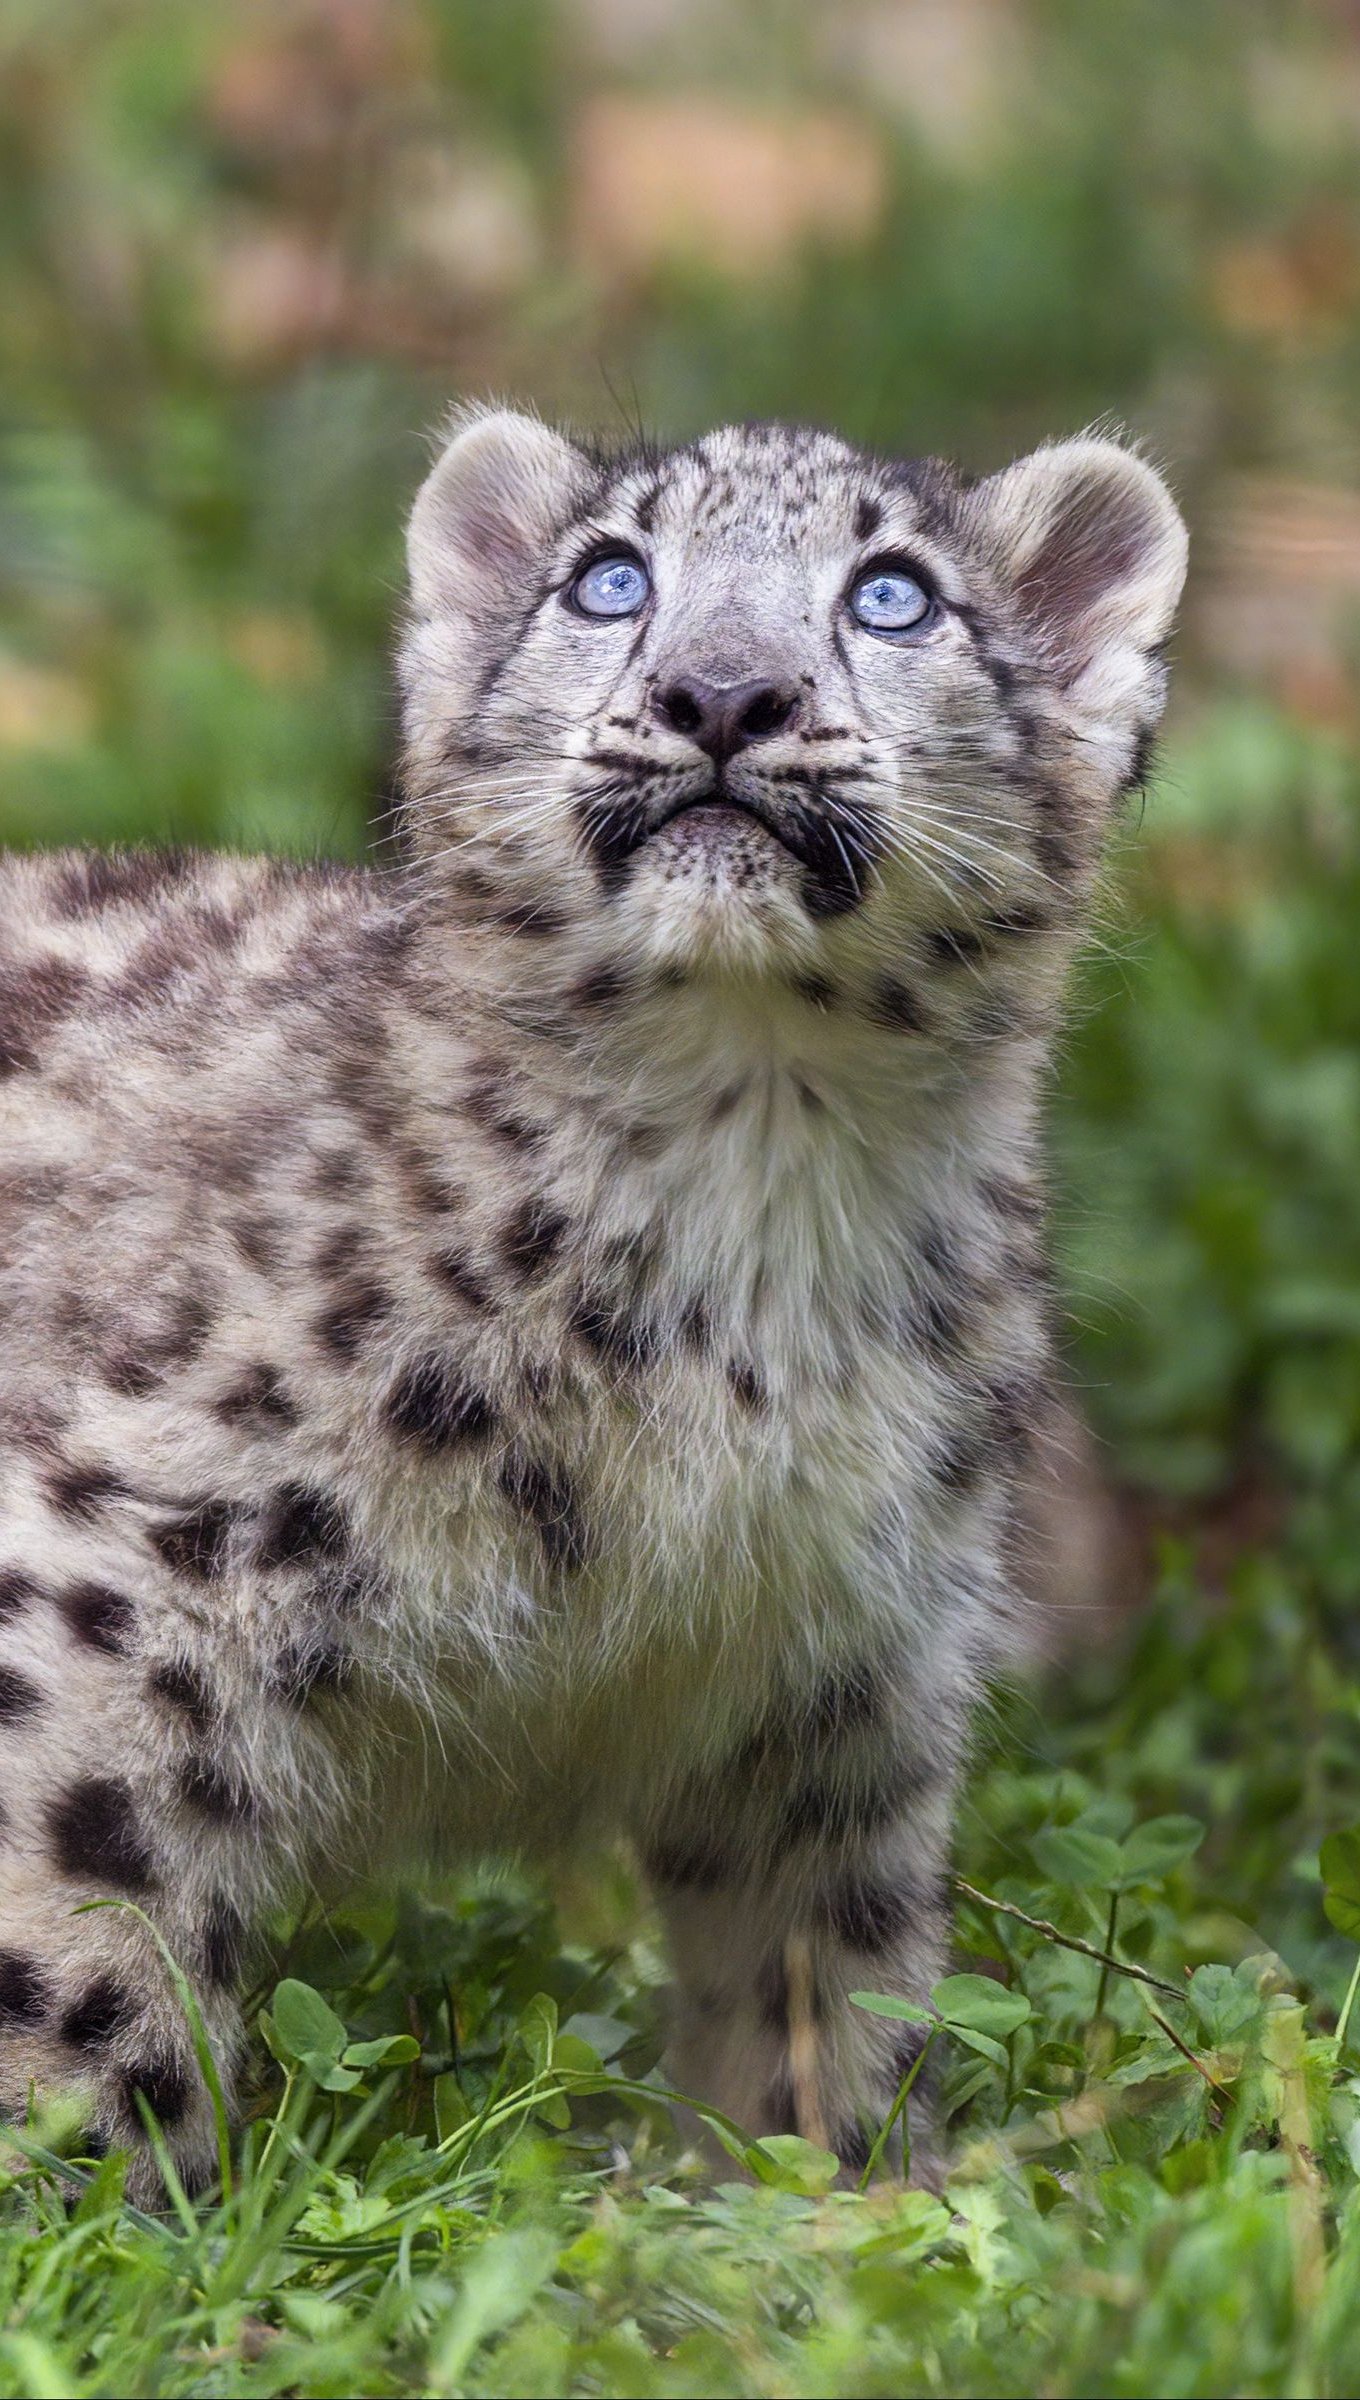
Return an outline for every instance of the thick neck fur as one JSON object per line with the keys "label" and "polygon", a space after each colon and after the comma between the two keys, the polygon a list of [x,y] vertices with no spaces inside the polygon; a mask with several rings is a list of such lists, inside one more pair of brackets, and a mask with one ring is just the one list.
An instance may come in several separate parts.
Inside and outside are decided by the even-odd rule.
{"label": "thick neck fur", "polygon": [[[762,1377],[778,1382],[835,1362],[901,1306],[933,1227],[971,1240],[980,1182],[1025,1172],[1031,1159],[1045,1052],[1042,1016],[1066,965],[1062,936],[1000,978],[960,968],[962,1025],[943,1017],[935,1037],[871,1023],[849,995],[771,975],[605,976],[597,959],[526,958],[513,936],[449,927],[437,910],[420,941],[433,989],[446,992],[449,1022],[476,1031],[476,1068],[500,1108],[545,1129],[535,1165],[544,1198],[569,1214],[573,1256],[588,1282],[676,1329],[701,1312],[716,1336],[759,1357]],[[972,1017],[987,1004],[1005,1031],[979,1040]]]}

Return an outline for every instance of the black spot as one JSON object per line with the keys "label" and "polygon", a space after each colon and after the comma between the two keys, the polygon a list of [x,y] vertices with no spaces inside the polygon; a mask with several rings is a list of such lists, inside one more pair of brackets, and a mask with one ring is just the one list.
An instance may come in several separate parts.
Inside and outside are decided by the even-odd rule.
{"label": "black spot", "polygon": [[221,1823],[237,1823],[250,1819],[255,1813],[253,1798],[240,1779],[225,1772],[208,1756],[199,1754],[185,1761],[179,1772],[178,1785],[181,1798],[190,1806]]}
{"label": "black spot", "polygon": [[343,1200],[352,1198],[362,1189],[365,1179],[364,1164],[356,1151],[332,1148],[317,1154],[312,1177],[313,1185],[319,1196]]}
{"label": "black spot", "polygon": [[528,1280],[545,1271],[556,1257],[568,1228],[568,1219],[541,1199],[531,1199],[515,1212],[503,1228],[500,1239],[502,1254],[510,1267]]}
{"label": "black spot", "polygon": [[986,944],[981,934],[971,926],[935,928],[926,938],[926,946],[934,958],[941,964],[952,965],[975,961],[985,955]]}
{"label": "black spot", "polygon": [[464,1252],[448,1247],[435,1254],[430,1261],[431,1271],[454,1291],[463,1302],[474,1309],[482,1310],[490,1306],[492,1295],[486,1282],[475,1270]]}
{"label": "black spot", "polygon": [[133,2017],[133,2003],[126,1989],[112,1976],[106,1974],[95,1979],[80,1997],[68,2007],[61,2019],[60,2031],[63,2039],[73,2047],[90,2051],[105,2046]]}
{"label": "black spot", "polygon": [[0,1723],[11,1723],[36,1713],[43,1706],[43,1694],[33,1682],[14,1668],[0,1665]]}
{"label": "black spot", "polygon": [[133,849],[89,852],[64,861],[53,895],[53,906],[58,914],[68,919],[93,914],[118,903],[142,904],[163,892],[165,885],[182,879],[191,864],[189,853],[173,849],[158,851]]}
{"label": "black spot", "polygon": [[861,1840],[882,1826],[896,1810],[893,1795],[882,1787],[856,1787],[824,1782],[812,1777],[794,1792],[786,1803],[780,1819],[779,1838],[781,1845],[807,1841],[835,1842],[852,1838]]}
{"label": "black spot", "polygon": [[532,939],[554,938],[566,930],[568,920],[558,911],[536,901],[500,905],[490,912],[492,921],[502,929],[512,934]]}
{"label": "black spot", "polygon": [[587,1547],[573,1484],[564,1471],[544,1461],[516,1455],[507,1460],[501,1474],[501,1487],[510,1501],[528,1517],[536,1529],[550,1563],[570,1569],[579,1569],[584,1563]]}
{"label": "black spot", "polygon": [[491,1433],[497,1419],[489,1396],[467,1381],[448,1360],[431,1353],[407,1369],[390,1390],[386,1408],[388,1421],[395,1431],[434,1452],[474,1442]]}
{"label": "black spot", "polygon": [[391,1311],[391,1296],[375,1283],[357,1280],[347,1284],[331,1305],[315,1320],[313,1329],[318,1340],[334,1356],[348,1363],[355,1358],[372,1330]]}
{"label": "black spot", "polygon": [[726,1371],[728,1384],[736,1401],[747,1413],[758,1414],[766,1408],[768,1400],[766,1387],[759,1373],[748,1360],[729,1361]]}
{"label": "black spot", "polygon": [[130,1488],[114,1470],[100,1466],[66,1463],[49,1473],[46,1486],[51,1502],[61,1515],[83,1521],[91,1519],[105,1501],[128,1496]]}
{"label": "black spot", "polygon": [[823,858],[815,869],[808,869],[804,875],[804,906],[809,917],[816,917],[819,924],[829,917],[845,917],[863,901],[863,877],[856,862],[833,850],[829,841]]}
{"label": "black spot", "polygon": [[1155,762],[1157,743],[1156,727],[1142,726],[1137,731],[1130,766],[1119,788],[1120,796],[1127,797],[1143,789],[1151,778]]}
{"label": "black spot", "polygon": [[711,1305],[700,1295],[696,1295],[688,1301],[682,1313],[679,1328],[681,1338],[687,1347],[702,1353],[709,1348],[713,1338],[713,1321]]}
{"label": "black spot", "polygon": [[21,1569],[0,1569],[0,1623],[8,1622],[17,1615],[34,1599],[38,1597],[40,1588],[35,1579]]}
{"label": "black spot", "polygon": [[50,2006],[50,1994],[45,1978],[34,1960],[22,1953],[8,1949],[0,1949],[0,2026],[33,2027],[44,2019]]}
{"label": "black spot", "polygon": [[203,1348],[212,1324],[212,1309],[202,1294],[178,1293],[162,1300],[163,1320],[155,1330],[145,1331],[116,1351],[105,1367],[105,1379],[126,1397],[140,1397],[158,1386],[172,1367],[189,1364]]}
{"label": "black spot", "polygon": [[649,833],[646,801],[635,793],[619,793],[617,785],[587,799],[576,809],[578,826],[593,859],[600,887],[606,897],[617,893],[625,882],[634,854]]}
{"label": "black spot", "polygon": [[223,1572],[230,1537],[237,1513],[231,1501],[206,1500],[177,1518],[165,1520],[149,1529],[149,1539],[165,1563],[174,1571],[207,1580]]}
{"label": "black spot", "polygon": [[298,1421],[299,1411],[287,1392],[279,1369],[265,1362],[248,1369],[242,1377],[213,1403],[214,1413],[227,1425],[245,1425],[253,1418],[263,1420],[261,1428],[293,1425]]}
{"label": "black spot", "polygon": [[543,1130],[519,1112],[503,1077],[494,1074],[483,1077],[465,1097],[464,1106],[473,1120],[512,1148],[527,1152],[537,1151],[543,1145]]}
{"label": "black spot", "polygon": [[273,1273],[279,1266],[283,1251],[282,1232],[276,1221],[265,1217],[239,1217],[229,1224],[230,1235],[245,1261],[263,1276]]}
{"label": "black spot", "polygon": [[203,1971],[208,1981],[221,1986],[234,1986],[241,1972],[246,1942],[245,1921],[232,1902],[219,1891],[210,1900],[203,1933]]}
{"label": "black spot", "polygon": [[1056,878],[1070,877],[1076,873],[1079,863],[1077,854],[1069,841],[1051,826],[1036,827],[1033,837],[1033,847],[1036,860],[1043,870]]}
{"label": "black spot", "polygon": [[354,1678],[354,1659],[336,1643],[320,1635],[292,1642],[279,1653],[271,1672],[271,1685],[278,1697],[294,1708],[305,1708],[312,1700],[343,1696]]}
{"label": "black spot", "polygon": [[850,1947],[868,1953],[882,1952],[899,1939],[912,1921],[912,1910],[905,1892],[881,1879],[865,1874],[852,1874],[839,1883],[826,1902],[829,1921],[836,1936]]}
{"label": "black spot", "polygon": [[203,1677],[187,1662],[177,1659],[163,1662],[152,1671],[148,1679],[148,1689],[157,1697],[183,1710],[197,1731],[206,1732],[213,1722],[216,1712],[213,1696]]}
{"label": "black spot", "polygon": [[1017,904],[1008,908],[989,913],[983,920],[983,929],[986,934],[1005,939],[1027,937],[1050,929],[1051,921],[1043,911],[1030,905]]}
{"label": "black spot", "polygon": [[116,1589],[93,1582],[77,1584],[58,1596],[57,1605],[73,1636],[89,1647],[114,1655],[123,1654],[136,1622],[135,1610],[130,1599]]}
{"label": "black spot", "polygon": [[854,515],[854,530],[856,538],[862,541],[870,540],[881,529],[884,514],[881,502],[871,494],[861,494],[857,500]]}
{"label": "black spot", "polygon": [[590,1294],[583,1294],[573,1312],[571,1322],[575,1332],[595,1354],[621,1369],[635,1370],[647,1365],[656,1354],[658,1339],[655,1328],[644,1320],[634,1317],[618,1305]]}
{"label": "black spot", "polygon": [[818,1689],[808,1710],[808,1734],[818,1744],[839,1740],[864,1729],[874,1721],[881,1706],[881,1690],[874,1669],[866,1662],[859,1662],[848,1670],[828,1677]]}
{"label": "black spot", "polygon": [[1042,1199],[1034,1188],[1015,1179],[996,1176],[979,1178],[978,1193],[997,1215],[1022,1223],[1037,1224],[1044,1214]]}
{"label": "black spot", "polygon": [[110,1884],[134,1894],[153,1889],[157,1879],[138,1824],[130,1786],[120,1778],[90,1777],[82,1779],[48,1809],[48,1822],[59,1870],[70,1878]]}
{"label": "black spot", "polygon": [[823,1012],[833,1009],[839,997],[837,986],[825,976],[813,972],[792,977],[791,987],[795,994],[809,1005]]}
{"label": "black spot", "polygon": [[733,1864],[718,1844],[697,1835],[651,1844],[647,1850],[644,1863],[650,1876],[660,1886],[714,1891],[733,1881]]}
{"label": "black spot", "polygon": [[294,1482],[279,1487],[266,1506],[260,1532],[256,1562],[264,1569],[274,1569],[341,1554],[348,1543],[348,1526],[344,1510],[334,1496],[316,1487]]}
{"label": "black spot", "polygon": [[985,1385],[981,1394],[988,1434],[994,1447],[1003,1458],[1013,1461],[1028,1452],[1033,1443],[1049,1397],[1048,1387],[1041,1376],[999,1378]]}
{"label": "black spot", "polygon": [[933,1479],[948,1491],[961,1494],[975,1490],[986,1470],[990,1459],[990,1447],[985,1435],[975,1427],[952,1428],[927,1453],[928,1470]]}
{"label": "black spot", "polygon": [[41,1040],[85,994],[91,981],[87,970],[74,962],[51,956],[34,959],[0,971],[0,1080],[37,1067]]}
{"label": "black spot", "polygon": [[607,1010],[629,994],[630,980],[620,968],[607,964],[602,964],[589,972],[577,982],[568,996],[573,1004],[587,1010]]}
{"label": "black spot", "polygon": [[905,984],[895,978],[885,978],[876,985],[868,1001],[867,1014],[872,1022],[887,1030],[919,1034],[928,1031],[928,1021],[919,999]]}
{"label": "black spot", "polygon": [[167,2053],[144,2059],[126,2072],[121,2079],[122,2098],[129,2115],[141,2126],[141,2116],[137,2106],[137,2094],[141,2095],[162,2127],[170,2130],[181,2122],[189,2107],[192,2091],[189,2077],[181,2063]]}
{"label": "black spot", "polygon": [[368,1251],[369,1243],[366,1228],[358,1223],[347,1223],[331,1230],[319,1244],[312,1257],[312,1268],[317,1275],[328,1281],[351,1273]]}

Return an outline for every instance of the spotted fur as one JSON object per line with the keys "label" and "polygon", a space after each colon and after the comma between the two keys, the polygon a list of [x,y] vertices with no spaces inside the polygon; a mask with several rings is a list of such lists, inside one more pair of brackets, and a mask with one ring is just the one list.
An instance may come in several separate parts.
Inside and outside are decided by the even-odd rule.
{"label": "spotted fur", "polygon": [[[228,2084],[238,2041],[231,1995],[261,1910],[295,1891],[430,1858],[630,1836],[654,1882],[675,1946],[675,2075],[757,2131],[795,2125],[859,2160],[904,2063],[890,2027],[846,2005],[859,1984],[919,1995],[941,1963],[952,1795],[978,1684],[1017,1650],[1021,1611],[1008,1561],[1015,1495],[1047,1412],[1035,1126],[1048,1039],[1112,807],[1144,769],[1185,545],[1159,479],[1127,449],[1090,438],[1047,449],[979,485],[774,425],[724,431],[676,452],[606,458],[524,417],[463,419],[415,504],[404,645],[406,861],[391,873],[187,855],[26,856],[0,870],[0,2104],[67,2081],[88,2093],[91,2148],[141,2140],[149,2107],[191,2182],[211,2173],[211,2121],[182,2013],[140,1916],[83,1902],[134,1900],[195,1978]],[[775,689],[760,732],[716,767],[664,702],[679,677]],[[908,640],[869,634],[845,606],[856,573],[898,558],[936,595],[929,624]],[[583,560],[623,545],[648,566],[653,597],[635,622],[589,622],[570,601]]]}

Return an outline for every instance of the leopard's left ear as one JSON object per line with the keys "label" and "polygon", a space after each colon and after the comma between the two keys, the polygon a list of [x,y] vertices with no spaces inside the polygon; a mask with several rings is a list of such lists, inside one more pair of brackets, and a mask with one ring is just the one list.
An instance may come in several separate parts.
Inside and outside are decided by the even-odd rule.
{"label": "leopard's left ear", "polygon": [[974,487],[965,504],[974,536],[1013,593],[1048,668],[1078,706],[1108,720],[1160,712],[1161,676],[1151,676],[1154,655],[1169,633],[1185,577],[1188,544],[1185,525],[1163,479],[1136,452],[1111,439],[1084,436],[1046,446]]}

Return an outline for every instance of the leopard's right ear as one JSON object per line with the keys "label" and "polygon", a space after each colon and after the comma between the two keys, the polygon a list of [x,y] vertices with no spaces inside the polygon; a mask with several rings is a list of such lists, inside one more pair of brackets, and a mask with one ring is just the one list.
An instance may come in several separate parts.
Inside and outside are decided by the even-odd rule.
{"label": "leopard's right ear", "polygon": [[444,451],[416,495],[408,527],[407,552],[411,596],[418,611],[428,612],[444,606],[477,611],[522,595],[546,549],[589,492],[595,477],[588,457],[560,434],[526,413],[475,406],[457,413]]}

